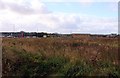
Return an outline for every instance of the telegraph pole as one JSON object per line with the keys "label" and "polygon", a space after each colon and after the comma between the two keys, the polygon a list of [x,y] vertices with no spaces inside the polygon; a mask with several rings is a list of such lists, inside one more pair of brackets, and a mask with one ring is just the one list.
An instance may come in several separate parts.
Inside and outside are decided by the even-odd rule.
{"label": "telegraph pole", "polygon": [[38,36],[38,24],[37,26],[37,38]]}

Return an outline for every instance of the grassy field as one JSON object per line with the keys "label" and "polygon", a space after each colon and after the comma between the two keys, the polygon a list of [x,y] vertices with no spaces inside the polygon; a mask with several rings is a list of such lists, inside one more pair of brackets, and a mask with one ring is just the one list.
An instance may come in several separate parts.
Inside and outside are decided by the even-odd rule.
{"label": "grassy field", "polygon": [[120,68],[118,65],[118,39],[116,38],[70,38],[59,38],[55,37],[57,38],[3,38],[3,42],[2,46],[3,46],[2,50],[3,54],[3,76],[16,76],[19,78],[23,77],[28,78],[34,78],[32,77],[38,78],[42,76],[42,77],[46,77],[48,78],[52,76],[56,77],[73,78],[76,76],[120,76]]}

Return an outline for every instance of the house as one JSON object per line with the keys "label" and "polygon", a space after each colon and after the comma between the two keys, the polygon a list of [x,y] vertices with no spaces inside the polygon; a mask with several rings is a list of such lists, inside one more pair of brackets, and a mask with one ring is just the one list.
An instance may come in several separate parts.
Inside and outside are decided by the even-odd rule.
{"label": "house", "polygon": [[107,37],[112,38],[114,38],[118,36],[117,34],[109,34],[111,35],[107,35]]}
{"label": "house", "polygon": [[48,37],[46,36],[48,35],[43,35],[44,38]]}

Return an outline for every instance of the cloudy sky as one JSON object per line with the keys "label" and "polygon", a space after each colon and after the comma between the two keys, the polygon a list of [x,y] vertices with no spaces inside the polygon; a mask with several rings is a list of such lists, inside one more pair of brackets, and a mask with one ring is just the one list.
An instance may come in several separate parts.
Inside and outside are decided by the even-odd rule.
{"label": "cloudy sky", "polygon": [[84,2],[81,0],[58,0],[0,0],[0,32],[11,31],[21,31],[34,32],[38,31],[41,32],[45,32],[68,33],[97,33],[101,34],[118,33],[118,0],[94,0],[84,0]]}

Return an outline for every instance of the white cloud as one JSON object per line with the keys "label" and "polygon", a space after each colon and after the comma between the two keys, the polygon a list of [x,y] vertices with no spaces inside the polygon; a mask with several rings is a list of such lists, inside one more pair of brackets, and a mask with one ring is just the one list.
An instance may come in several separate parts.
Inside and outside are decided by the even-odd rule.
{"label": "white cloud", "polygon": [[72,30],[72,32],[76,32],[83,33],[81,32],[90,33],[106,33],[117,32],[117,19],[113,18],[110,19],[106,18],[102,18],[92,17],[92,18],[81,14],[80,15],[74,14],[66,14],[62,13],[56,14],[53,13],[49,14],[30,15],[28,16],[24,15],[20,15],[16,13],[9,13],[11,12],[7,13],[6,11],[6,14],[0,15],[0,17],[3,17],[0,20],[2,23],[2,30],[0,30],[1,31],[13,31],[14,29],[14,24],[15,26],[15,30],[18,31],[24,30],[25,31],[37,31],[37,29],[40,31],[53,32],[70,33]]}
{"label": "white cloud", "polygon": [[118,3],[111,3],[110,5],[109,3],[108,10],[112,10],[114,12],[118,13]]}
{"label": "white cloud", "polygon": [[51,11],[48,11],[47,7],[41,2],[39,1],[41,0],[30,0],[32,1],[26,0],[16,0],[18,1],[14,0],[4,0],[0,1],[0,3],[1,6],[0,7],[6,9],[11,10],[18,13],[25,14],[37,14],[44,13],[48,13]]}
{"label": "white cloud", "polygon": [[80,14],[62,13],[58,13],[50,12],[44,4],[38,0],[29,0],[31,1],[25,0],[18,0],[18,2],[15,0],[4,0],[0,1],[0,31],[22,31],[20,30],[29,31],[37,31],[37,28],[40,31],[53,32],[70,33],[71,31],[73,32],[77,32],[82,33],[80,32],[91,33],[106,33],[117,32],[118,25],[117,24],[117,19],[115,18],[110,18],[112,19],[106,18],[102,18],[90,15]]}
{"label": "white cloud", "polygon": [[43,2],[119,2],[119,0],[40,0]]}

